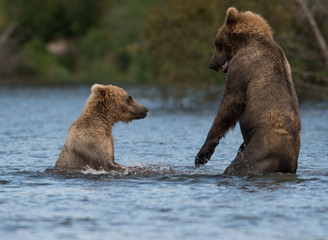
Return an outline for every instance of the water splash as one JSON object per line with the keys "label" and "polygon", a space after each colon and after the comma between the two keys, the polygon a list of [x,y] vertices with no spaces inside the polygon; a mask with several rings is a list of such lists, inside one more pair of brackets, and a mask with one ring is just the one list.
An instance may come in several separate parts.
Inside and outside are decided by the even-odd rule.
{"label": "water splash", "polygon": [[80,173],[87,175],[102,175],[106,174],[114,176],[118,176],[139,175],[149,175],[166,174],[174,172],[170,164],[166,163],[154,162],[135,162],[131,167],[127,167],[123,172],[119,171],[111,170],[113,171],[97,170],[93,169],[89,167],[88,167],[84,170],[80,171]]}
{"label": "water splash", "polygon": [[173,169],[170,164],[166,163],[156,162],[135,162],[129,169],[129,174],[140,175],[148,175],[165,174],[172,173],[173,171]]}
{"label": "water splash", "polygon": [[81,170],[82,175],[83,174],[85,174],[98,175],[106,174],[110,173],[104,170],[96,170],[89,167],[88,166],[85,170]]}

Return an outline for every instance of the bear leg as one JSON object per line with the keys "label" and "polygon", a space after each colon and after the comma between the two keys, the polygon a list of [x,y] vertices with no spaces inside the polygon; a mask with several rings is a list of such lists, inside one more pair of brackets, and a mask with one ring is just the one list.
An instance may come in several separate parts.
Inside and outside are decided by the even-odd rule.
{"label": "bear leg", "polygon": [[271,155],[269,150],[265,151],[264,146],[260,146],[263,144],[258,144],[254,141],[247,146],[243,143],[240,147],[236,157],[232,162],[226,169],[223,174],[240,176],[255,175],[261,175],[268,174],[276,172],[287,172],[280,169],[282,159],[278,158],[272,154]]}

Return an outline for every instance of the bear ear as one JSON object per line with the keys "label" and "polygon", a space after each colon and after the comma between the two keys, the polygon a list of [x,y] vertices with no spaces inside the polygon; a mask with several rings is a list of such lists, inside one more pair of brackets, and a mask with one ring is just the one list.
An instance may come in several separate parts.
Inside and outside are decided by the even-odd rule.
{"label": "bear ear", "polygon": [[226,18],[225,23],[228,24],[233,24],[237,21],[239,13],[237,9],[233,7],[232,7],[228,8],[228,9],[226,13]]}
{"label": "bear ear", "polygon": [[94,94],[103,94],[101,93],[105,92],[105,90],[104,85],[98,84],[94,84],[91,88],[91,92]]}

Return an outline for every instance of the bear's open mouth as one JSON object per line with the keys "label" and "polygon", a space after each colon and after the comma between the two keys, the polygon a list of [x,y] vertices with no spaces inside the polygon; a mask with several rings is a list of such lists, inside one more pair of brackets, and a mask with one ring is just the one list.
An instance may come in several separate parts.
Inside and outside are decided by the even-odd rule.
{"label": "bear's open mouth", "polygon": [[221,69],[224,73],[227,73],[229,64],[228,60],[226,60],[222,66]]}

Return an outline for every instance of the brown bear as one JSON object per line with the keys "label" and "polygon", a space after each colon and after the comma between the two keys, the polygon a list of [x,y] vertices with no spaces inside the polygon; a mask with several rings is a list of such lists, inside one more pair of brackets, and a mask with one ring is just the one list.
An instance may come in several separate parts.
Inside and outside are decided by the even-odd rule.
{"label": "brown bear", "polygon": [[289,64],[282,50],[273,39],[271,29],[267,22],[260,16],[249,11],[245,12],[239,12],[232,7],[227,10],[225,22],[218,32],[215,42],[215,50],[209,66],[213,70],[227,72],[225,91],[219,108],[205,142],[195,158],[195,167],[208,162],[220,140],[239,121],[241,132],[244,140],[239,149],[238,154],[224,172],[224,174],[243,176],[248,175],[261,175],[279,172],[286,173],[295,173],[297,168],[300,145],[300,135],[301,123],[299,113],[299,106],[293,83]]}
{"label": "brown bear", "polygon": [[116,122],[121,121],[127,123],[135,119],[141,119],[147,116],[148,109],[140,104],[130,95],[122,89],[117,86],[96,84],[92,86],[90,95],[79,118],[73,122],[69,129],[66,141],[55,165],[56,169],[66,171],[79,171],[91,168],[96,170],[115,171],[123,172],[128,168],[119,164],[114,161],[114,149],[112,131],[112,127]]}

